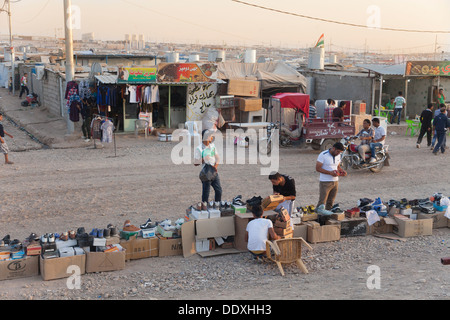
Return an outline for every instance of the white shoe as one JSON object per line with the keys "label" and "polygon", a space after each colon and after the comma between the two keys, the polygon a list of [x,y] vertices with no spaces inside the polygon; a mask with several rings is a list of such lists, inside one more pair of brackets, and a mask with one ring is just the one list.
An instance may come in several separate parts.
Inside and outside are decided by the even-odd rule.
{"label": "white shoe", "polygon": [[376,162],[376,158],[371,157],[373,158],[370,159],[370,163],[375,163]]}
{"label": "white shoe", "polygon": [[86,138],[88,139],[83,140],[86,142],[90,142],[90,139]]}

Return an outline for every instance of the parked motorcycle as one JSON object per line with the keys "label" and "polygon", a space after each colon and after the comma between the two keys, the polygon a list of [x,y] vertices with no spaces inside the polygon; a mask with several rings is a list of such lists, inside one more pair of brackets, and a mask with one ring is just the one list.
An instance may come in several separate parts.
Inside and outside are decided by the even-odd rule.
{"label": "parked motorcycle", "polygon": [[390,157],[388,151],[388,145],[384,145],[383,147],[376,147],[375,151],[376,161],[372,163],[368,163],[371,157],[370,151],[365,154],[365,163],[363,163],[360,155],[358,152],[358,144],[353,142],[359,137],[353,136],[342,138],[341,142],[344,146],[345,150],[342,157],[341,164],[342,168],[347,171],[350,167],[357,170],[360,169],[368,169],[373,172],[376,173],[380,172],[384,166],[389,166],[389,161]]}

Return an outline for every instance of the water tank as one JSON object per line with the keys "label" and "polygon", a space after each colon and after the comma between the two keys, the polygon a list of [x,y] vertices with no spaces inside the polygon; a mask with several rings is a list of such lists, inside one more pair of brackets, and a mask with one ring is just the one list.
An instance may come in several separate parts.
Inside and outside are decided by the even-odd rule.
{"label": "water tank", "polygon": [[166,62],[171,63],[178,63],[179,61],[179,53],[177,52],[166,52]]}
{"label": "water tank", "polygon": [[316,69],[323,70],[324,68],[324,63],[325,49],[323,48],[318,48],[314,47],[316,48],[311,48],[309,49],[309,53],[308,68],[311,69]]}
{"label": "water tank", "polygon": [[249,49],[245,51],[244,62],[247,63],[256,63],[256,50],[254,49]]}
{"label": "water tank", "polygon": [[200,58],[199,54],[190,54],[189,57],[189,62],[196,62],[200,60]]}
{"label": "water tank", "polygon": [[337,56],[336,54],[332,54],[331,56],[330,54],[329,63],[335,64],[336,62],[337,64]]}

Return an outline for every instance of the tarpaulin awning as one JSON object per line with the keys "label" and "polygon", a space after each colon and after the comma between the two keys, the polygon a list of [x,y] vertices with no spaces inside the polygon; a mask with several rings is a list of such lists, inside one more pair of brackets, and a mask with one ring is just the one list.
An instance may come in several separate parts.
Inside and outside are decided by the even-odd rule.
{"label": "tarpaulin awning", "polygon": [[251,63],[229,62],[222,62],[217,63],[218,73],[217,78],[225,80],[235,79],[244,80],[256,80],[260,81],[262,90],[286,87],[299,87],[301,92],[306,92],[306,78],[296,70],[281,62]]}
{"label": "tarpaulin awning", "polygon": [[305,113],[306,117],[309,117],[309,105],[310,99],[309,95],[300,93],[279,93],[273,96],[272,95],[272,99],[278,99],[280,102],[280,107],[283,108],[289,108],[303,111]]}

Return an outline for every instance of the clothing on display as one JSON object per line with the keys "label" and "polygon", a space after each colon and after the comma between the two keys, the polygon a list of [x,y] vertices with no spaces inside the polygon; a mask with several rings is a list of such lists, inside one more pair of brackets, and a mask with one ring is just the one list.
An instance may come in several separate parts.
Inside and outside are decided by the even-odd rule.
{"label": "clothing on display", "polygon": [[102,121],[101,117],[97,117],[93,119],[91,123],[91,135],[93,139],[102,139],[102,128],[101,130]]}
{"label": "clothing on display", "polygon": [[67,109],[70,109],[71,102],[73,101],[72,96],[76,95],[75,99],[76,98],[78,97],[79,100],[79,90],[78,84],[74,81],[71,81],[67,83],[65,94],[66,104]]}
{"label": "clothing on display", "polygon": [[113,140],[113,132],[115,128],[111,120],[107,119],[101,124],[100,130],[101,129],[102,131],[102,137],[101,141],[107,143],[111,143]]}

